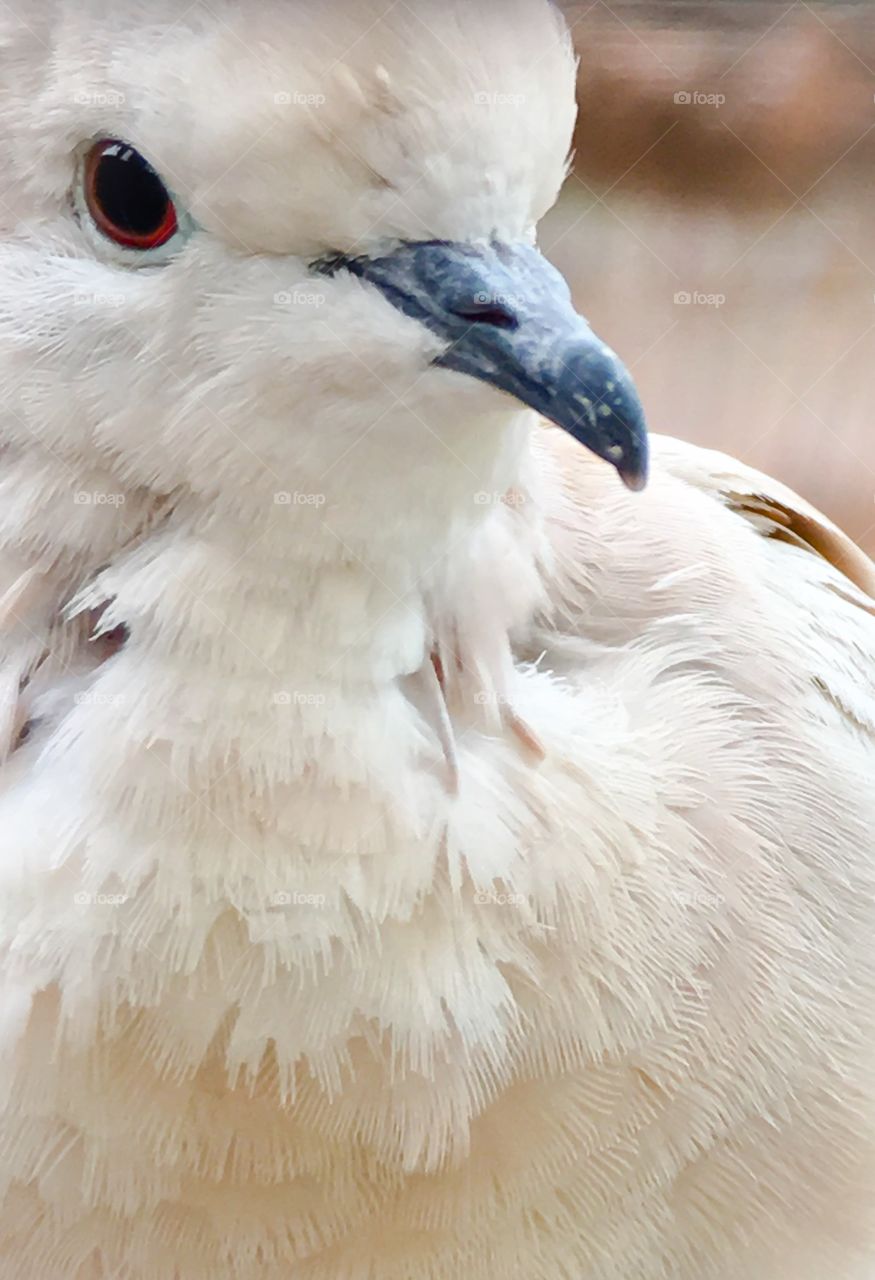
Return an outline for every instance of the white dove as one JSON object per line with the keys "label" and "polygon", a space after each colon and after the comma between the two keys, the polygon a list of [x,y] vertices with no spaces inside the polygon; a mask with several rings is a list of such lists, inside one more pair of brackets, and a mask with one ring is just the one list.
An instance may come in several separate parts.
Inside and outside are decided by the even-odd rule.
{"label": "white dove", "polygon": [[575,65],[560,17],[544,0],[330,0],[326,3],[15,0],[0,16],[0,385],[0,728],[0,943],[0,1278],[15,1280],[864,1280],[875,1268],[875,905],[875,569],[835,527],[781,486],[721,456],[657,440],[651,486],[637,494],[646,470],[643,418],[628,374],[573,310],[563,281],[535,249],[535,227],[562,185],[575,111]]}

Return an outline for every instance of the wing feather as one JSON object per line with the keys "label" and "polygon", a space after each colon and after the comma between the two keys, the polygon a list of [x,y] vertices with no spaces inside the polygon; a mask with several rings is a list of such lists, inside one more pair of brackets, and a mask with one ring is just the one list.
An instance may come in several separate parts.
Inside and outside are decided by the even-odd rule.
{"label": "wing feather", "polygon": [[614,652],[631,645],[681,645],[692,663],[714,668],[734,687],[762,703],[781,701],[789,720],[799,713],[816,723],[838,723],[865,737],[875,771],[875,565],[838,527],[787,487],[721,454],[664,437],[655,437],[653,479],[645,494],[628,494],[606,465],[588,456],[563,434],[549,428],[538,443],[559,494],[550,527],[552,598],[531,647],[544,649],[555,668],[567,675],[584,666],[588,648],[599,646]]}
{"label": "wing feather", "polygon": [[868,596],[875,600],[875,564],[841,529],[797,494],[779,482],[716,451],[693,447],[667,437],[658,437],[655,452],[658,465],[689,484],[716,497],[730,509],[745,517],[765,536],[807,549],[831,564]]}

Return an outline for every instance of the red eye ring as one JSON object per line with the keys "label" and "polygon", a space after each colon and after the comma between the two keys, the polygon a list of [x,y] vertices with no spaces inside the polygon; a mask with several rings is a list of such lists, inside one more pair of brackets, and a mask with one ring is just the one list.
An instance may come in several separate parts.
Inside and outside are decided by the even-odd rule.
{"label": "red eye ring", "polygon": [[178,216],[173,200],[158,174],[139,152],[126,143],[117,139],[105,139],[92,146],[85,159],[84,172],[84,198],[89,214],[102,234],[115,243],[125,248],[142,251],[155,250],[170,241],[178,231]]}

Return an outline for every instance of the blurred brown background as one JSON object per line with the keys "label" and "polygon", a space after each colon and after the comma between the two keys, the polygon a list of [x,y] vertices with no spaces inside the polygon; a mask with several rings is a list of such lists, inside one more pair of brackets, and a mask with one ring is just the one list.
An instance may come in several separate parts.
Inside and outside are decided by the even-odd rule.
{"label": "blurred brown background", "polygon": [[576,166],[562,201],[545,226],[541,244],[573,282],[579,307],[632,367],[654,429],[729,451],[782,479],[817,504],[875,553],[875,433],[870,403],[875,373],[875,0],[846,3],[666,0],[565,3],[581,57],[580,112]]}

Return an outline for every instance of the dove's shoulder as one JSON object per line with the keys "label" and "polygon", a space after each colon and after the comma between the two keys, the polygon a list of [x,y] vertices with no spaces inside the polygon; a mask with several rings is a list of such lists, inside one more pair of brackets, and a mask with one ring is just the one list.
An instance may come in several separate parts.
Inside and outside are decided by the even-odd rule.
{"label": "dove's shoulder", "polygon": [[[742,517],[764,537],[814,554],[836,568],[871,600],[875,602],[875,564],[857,544],[818,509],[781,482],[720,452],[691,445],[670,437],[656,436],[654,447],[655,462],[658,467],[686,485],[714,498],[731,512]],[[785,562],[786,558],[779,552],[778,559]]]}
{"label": "dove's shoulder", "polygon": [[617,648],[665,641],[666,663],[687,651],[690,663],[713,671],[763,704],[773,698],[794,715],[804,707],[819,724],[842,722],[869,752],[875,752],[875,566],[860,548],[825,516],[784,485],[724,455],[665,437],[654,436],[652,480],[644,494],[629,494],[610,470],[549,429],[538,442],[557,496],[551,518],[552,608],[545,631],[566,638],[572,633]]}

